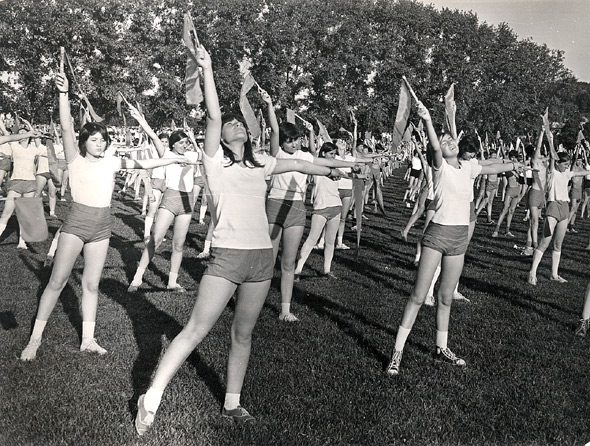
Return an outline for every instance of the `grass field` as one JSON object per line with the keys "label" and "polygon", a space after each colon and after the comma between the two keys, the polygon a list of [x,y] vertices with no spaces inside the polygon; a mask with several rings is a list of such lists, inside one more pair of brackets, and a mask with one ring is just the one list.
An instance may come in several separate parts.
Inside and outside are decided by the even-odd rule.
{"label": "grass field", "polygon": [[[354,250],[336,252],[333,269],[339,280],[320,278],[321,254],[314,250],[295,290],[293,310],[302,322],[295,324],[278,322],[279,299],[277,276],[256,327],[253,351],[241,402],[258,419],[255,425],[239,426],[220,418],[232,311],[230,304],[209,336],[191,356],[168,387],[151,431],[138,439],[132,423],[138,396],[145,391],[161,353],[187,321],[205,264],[196,259],[207,229],[193,221],[178,282],[190,291],[184,295],[165,292],[171,245],[164,242],[138,294],[125,293],[142,251],[143,218],[139,216],[139,204],[127,196],[113,201],[114,231],[100,289],[97,339],[110,352],[102,358],[78,352],[82,320],[78,307],[82,262],[80,258],[49,322],[36,360],[26,364],[17,359],[27,342],[38,299],[51,273],[42,266],[50,241],[31,245],[27,253],[16,249],[15,220],[0,241],[0,385],[0,445],[549,445],[582,445],[590,441],[589,340],[574,337],[588,278],[588,220],[579,220],[579,233],[566,235],[560,274],[570,281],[564,285],[549,281],[550,256],[547,252],[539,270],[539,286],[531,287],[524,282],[531,261],[512,246],[524,244],[523,206],[518,209],[512,227],[517,239],[489,238],[492,231],[482,215],[469,250],[460,289],[472,303],[457,302],[452,310],[449,346],[467,361],[467,368],[435,367],[431,359],[435,338],[435,309],[423,307],[407,344],[399,377],[389,378],[383,371],[390,357],[396,331],[416,273],[412,263],[417,227],[410,234],[411,245],[403,242],[398,235],[410,214],[401,201],[405,184],[399,169],[384,188],[388,218],[367,212],[360,258],[356,258]],[[57,215],[63,217],[67,207],[59,202]],[[355,233],[348,232],[345,241],[353,246]],[[59,221],[49,220],[51,234],[56,231]]]}

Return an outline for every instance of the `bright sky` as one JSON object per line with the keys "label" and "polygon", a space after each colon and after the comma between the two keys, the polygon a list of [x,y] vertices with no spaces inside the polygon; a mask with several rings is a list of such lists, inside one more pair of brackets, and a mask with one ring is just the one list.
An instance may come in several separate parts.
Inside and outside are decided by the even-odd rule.
{"label": "bright sky", "polygon": [[493,25],[497,25],[502,22],[506,22],[522,40],[530,36],[535,42],[544,43],[551,49],[565,50],[564,59],[566,65],[580,81],[590,82],[590,0],[419,0],[423,3],[431,4],[438,8],[446,7],[452,10],[456,9],[475,12],[480,21]]}

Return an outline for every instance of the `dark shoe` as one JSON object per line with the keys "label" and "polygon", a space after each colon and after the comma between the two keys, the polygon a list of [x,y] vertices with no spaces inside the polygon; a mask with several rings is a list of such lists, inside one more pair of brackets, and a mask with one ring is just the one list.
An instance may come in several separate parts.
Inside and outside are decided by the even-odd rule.
{"label": "dark shoe", "polygon": [[228,410],[223,407],[222,413],[222,417],[229,418],[238,423],[251,423],[255,422],[255,418],[249,414],[247,410],[240,406],[239,406],[234,409]]}

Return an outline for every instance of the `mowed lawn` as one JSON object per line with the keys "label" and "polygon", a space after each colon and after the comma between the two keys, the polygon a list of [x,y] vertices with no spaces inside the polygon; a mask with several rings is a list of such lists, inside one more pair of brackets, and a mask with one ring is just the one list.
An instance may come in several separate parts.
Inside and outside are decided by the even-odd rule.
{"label": "mowed lawn", "polygon": [[[37,359],[29,364],[17,359],[27,342],[37,302],[51,272],[42,265],[51,240],[30,245],[29,251],[18,250],[14,218],[0,241],[0,445],[544,445],[583,445],[590,440],[590,415],[589,380],[590,340],[574,337],[588,278],[588,220],[578,220],[579,233],[566,235],[560,272],[569,282],[562,285],[549,280],[551,252],[547,252],[539,270],[539,286],[525,284],[531,258],[519,255],[525,238],[524,204],[517,209],[512,230],[517,238],[490,238],[492,230],[481,216],[468,252],[460,289],[472,302],[456,302],[452,311],[449,347],[468,361],[465,369],[434,365],[435,308],[423,307],[408,341],[399,377],[389,378],[384,371],[390,357],[398,324],[414,281],[413,250],[421,222],[411,231],[409,244],[398,235],[411,213],[400,201],[405,188],[402,169],[385,183],[386,218],[367,210],[360,256],[353,250],[336,252],[333,269],[338,279],[321,279],[322,252],[314,251],[295,290],[293,312],[302,320],[294,325],[277,321],[280,304],[278,270],[256,329],[252,355],[241,402],[257,419],[256,424],[241,427],[221,418],[232,309],[231,302],[208,337],[189,358],[169,385],[151,431],[138,439],[133,426],[137,397],[144,393],[163,350],[188,320],[205,264],[195,258],[202,248],[206,229],[193,220],[178,281],[190,291],[186,294],[172,294],[165,291],[171,250],[170,238],[161,246],[139,292],[130,295],[126,291],[142,250],[143,220],[131,194],[113,200],[114,229],[101,284],[96,335],[109,354],[99,357],[78,352],[82,321],[78,305],[83,261],[81,257],[48,323]],[[353,247],[356,234],[347,231],[345,242]],[[59,201],[57,215],[63,219],[67,206]],[[60,222],[49,220],[52,235]],[[496,219],[500,209],[499,199],[493,212]]]}

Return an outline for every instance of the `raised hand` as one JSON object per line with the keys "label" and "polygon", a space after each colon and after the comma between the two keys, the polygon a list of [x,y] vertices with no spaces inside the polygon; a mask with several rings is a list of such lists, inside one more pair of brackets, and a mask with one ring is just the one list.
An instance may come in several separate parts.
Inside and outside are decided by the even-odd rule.
{"label": "raised hand", "polygon": [[208,69],[211,68],[211,60],[210,56],[203,46],[201,44],[197,49],[196,58],[197,56],[197,61],[198,65],[204,69]]}
{"label": "raised hand", "polygon": [[263,101],[267,104],[270,105],[272,104],[272,100],[270,96],[265,90],[261,89],[259,89],[259,92]]}
{"label": "raised hand", "polygon": [[55,80],[57,89],[61,93],[67,93],[69,90],[69,83],[67,77],[62,73],[58,73]]}
{"label": "raised hand", "polygon": [[424,105],[421,101],[418,101],[416,105],[418,114],[422,119],[426,121],[430,121],[431,117],[429,111]]}

